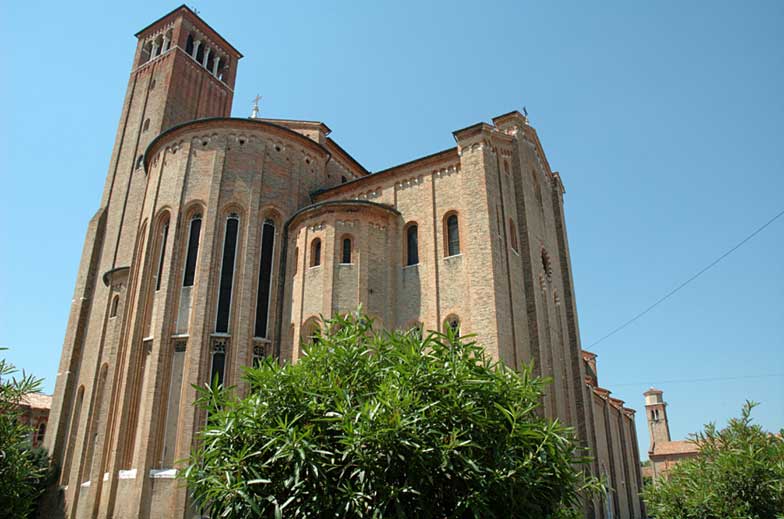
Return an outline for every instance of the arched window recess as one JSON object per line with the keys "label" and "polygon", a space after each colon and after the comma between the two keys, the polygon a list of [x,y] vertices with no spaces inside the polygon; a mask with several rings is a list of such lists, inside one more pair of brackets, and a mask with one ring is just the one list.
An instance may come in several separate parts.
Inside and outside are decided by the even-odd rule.
{"label": "arched window recess", "polygon": [[456,212],[453,211],[446,214],[444,218],[444,227],[443,229],[445,242],[444,245],[444,255],[447,257],[459,255],[460,253],[459,220]]}
{"label": "arched window recess", "polygon": [[407,225],[404,232],[405,238],[405,258],[404,256],[406,266],[411,266],[419,263],[418,246],[418,228],[417,224],[412,222]]}

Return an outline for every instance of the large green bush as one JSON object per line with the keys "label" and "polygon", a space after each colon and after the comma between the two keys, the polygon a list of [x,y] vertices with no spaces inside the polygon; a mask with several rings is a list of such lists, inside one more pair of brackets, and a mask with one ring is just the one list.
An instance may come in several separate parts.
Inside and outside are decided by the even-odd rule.
{"label": "large green bush", "polygon": [[760,426],[751,424],[751,411],[755,404],[747,402],[739,419],[732,419],[726,428],[719,430],[712,424],[707,425],[704,432],[697,434],[691,439],[700,446],[697,457],[679,462],[663,480],[646,487],[643,494],[650,515],[658,519],[773,519],[784,517],[784,440],[781,432],[777,435],[768,434]]}
{"label": "large green bush", "polygon": [[41,390],[41,380],[24,373],[17,377],[18,370],[4,359],[0,358],[0,519],[19,519],[28,517],[35,508],[36,501],[45,488],[49,474],[49,461],[45,452],[32,449],[29,439],[32,429],[21,422],[19,404],[25,394]]}
{"label": "large green bush", "polygon": [[531,376],[529,367],[517,372],[489,360],[480,346],[462,337],[432,333],[423,340],[418,333],[374,332],[370,321],[359,314],[328,321],[298,364],[278,366],[273,360],[247,372],[250,393],[243,398],[215,387],[202,389],[201,405],[207,408],[209,420],[184,474],[197,506],[212,517],[405,517],[409,518],[486,517],[520,517],[541,519],[571,515],[579,508],[579,493],[588,487],[599,488],[597,481],[583,478],[584,459],[570,430],[556,422],[542,418],[539,408],[544,382]]}

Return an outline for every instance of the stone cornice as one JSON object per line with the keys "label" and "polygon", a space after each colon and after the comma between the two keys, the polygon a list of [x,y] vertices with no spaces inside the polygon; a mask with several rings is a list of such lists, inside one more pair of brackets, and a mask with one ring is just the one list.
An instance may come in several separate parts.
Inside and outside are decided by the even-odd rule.
{"label": "stone cornice", "polygon": [[158,135],[147,147],[144,154],[144,165],[146,170],[152,158],[166,142],[177,139],[189,132],[195,132],[209,130],[215,131],[220,130],[243,129],[249,131],[257,131],[270,134],[283,139],[289,139],[303,146],[312,150],[317,154],[323,157],[331,156],[330,152],[324,147],[311,139],[288,128],[257,119],[229,118],[218,117],[214,118],[205,118],[187,122],[171,128]]}
{"label": "stone cornice", "polygon": [[334,200],[328,201],[320,202],[304,207],[291,216],[285,224],[285,228],[288,230],[303,219],[317,216],[328,212],[345,211],[368,211],[384,213],[387,216],[400,216],[400,212],[396,209],[386,205],[363,200]]}

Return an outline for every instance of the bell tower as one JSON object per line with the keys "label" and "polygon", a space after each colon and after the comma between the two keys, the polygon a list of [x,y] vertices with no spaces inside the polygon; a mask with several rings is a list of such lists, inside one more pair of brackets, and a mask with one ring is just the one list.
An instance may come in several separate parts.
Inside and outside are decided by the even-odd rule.
{"label": "bell tower", "polygon": [[646,406],[646,414],[650,435],[650,449],[652,450],[656,443],[670,442],[671,440],[666,409],[667,404],[663,400],[663,391],[653,388],[644,393]]}
{"label": "bell tower", "polygon": [[99,209],[89,223],[65,336],[46,441],[49,452],[61,468],[60,485],[67,489],[65,498],[76,517],[92,517],[99,511],[106,517],[117,490],[116,479],[102,479],[105,473],[115,474],[123,468],[116,456],[124,439],[132,396],[125,388],[139,373],[129,360],[138,358],[137,345],[128,340],[135,325],[130,321],[135,302],[133,270],[134,258],[150,232],[142,220],[145,201],[156,191],[156,176],[145,163],[144,153],[151,141],[173,127],[197,119],[230,116],[238,62],[242,55],[193,11],[183,4],[135,34],[137,40],[129,78]]}

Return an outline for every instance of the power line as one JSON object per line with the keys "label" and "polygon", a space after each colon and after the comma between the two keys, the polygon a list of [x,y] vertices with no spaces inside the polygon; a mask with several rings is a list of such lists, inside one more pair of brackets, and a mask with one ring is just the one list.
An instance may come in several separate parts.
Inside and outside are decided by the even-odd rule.
{"label": "power line", "polygon": [[628,386],[634,386],[643,385],[648,386],[669,384],[678,383],[688,383],[705,382],[722,381],[748,379],[756,379],[778,377],[784,377],[784,373],[779,374],[755,375],[742,376],[726,377],[693,378],[687,379],[659,380],[655,382],[643,382],[625,383],[617,384],[613,383],[611,387]]}
{"label": "power line", "polygon": [[614,335],[646,314],[703,274],[739,248],[767,227],[784,214],[784,209],[764,224],[747,236],[740,242],[720,256],[715,260],[672,290],[660,298],[644,310],[588,346],[586,349],[590,349],[596,346],[608,338]]}

